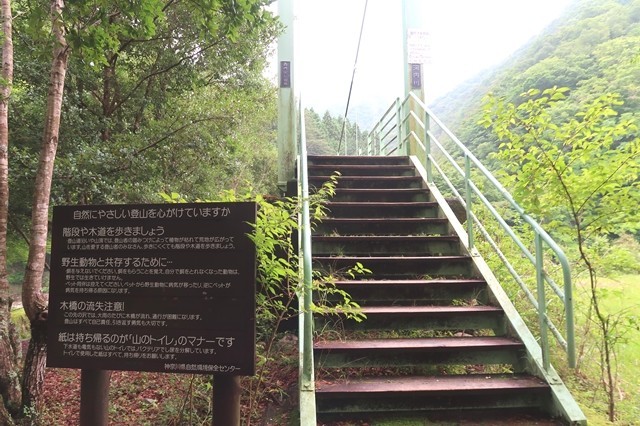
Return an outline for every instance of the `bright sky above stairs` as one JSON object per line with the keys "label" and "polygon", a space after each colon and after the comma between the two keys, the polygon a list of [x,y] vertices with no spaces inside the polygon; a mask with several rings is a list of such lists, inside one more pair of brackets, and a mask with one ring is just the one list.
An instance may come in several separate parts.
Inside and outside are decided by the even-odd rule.
{"label": "bright sky above stairs", "polygon": [[[418,2],[425,29],[430,33],[430,60],[425,69],[425,77],[428,101],[434,100],[486,68],[499,64],[561,15],[572,0],[426,0]],[[299,86],[304,94],[305,103],[318,111],[329,110],[336,112],[344,111],[352,73],[365,0],[296,0],[296,60]],[[402,24],[400,0],[369,0],[362,43],[353,91],[351,105],[376,103],[389,104],[397,96],[402,95]]]}

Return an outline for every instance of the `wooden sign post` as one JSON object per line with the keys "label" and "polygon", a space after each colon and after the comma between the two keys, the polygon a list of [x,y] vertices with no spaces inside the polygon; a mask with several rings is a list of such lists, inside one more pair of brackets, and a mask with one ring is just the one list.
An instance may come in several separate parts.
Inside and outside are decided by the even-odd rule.
{"label": "wooden sign post", "polygon": [[238,376],[255,374],[255,303],[256,257],[255,246],[249,238],[256,215],[256,203],[198,203],[179,204],[96,206],[62,206],[54,208],[53,224],[47,367],[82,368],[82,424],[92,425],[106,424],[109,370],[165,372],[214,375],[223,388],[216,388],[216,398],[226,398],[226,389],[239,394],[239,390],[223,383],[239,383]]}

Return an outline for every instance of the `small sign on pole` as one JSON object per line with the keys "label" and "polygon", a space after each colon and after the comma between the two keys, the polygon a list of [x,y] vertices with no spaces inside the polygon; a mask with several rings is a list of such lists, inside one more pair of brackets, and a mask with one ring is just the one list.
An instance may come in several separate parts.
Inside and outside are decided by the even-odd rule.
{"label": "small sign on pole", "polygon": [[417,29],[408,29],[407,36],[407,45],[408,63],[413,64],[426,64],[430,59],[430,36],[429,31]]}
{"label": "small sign on pole", "polygon": [[291,61],[280,61],[280,88],[291,88]]}
{"label": "small sign on pole", "polygon": [[410,65],[411,79],[411,88],[415,90],[416,89],[422,89],[422,66],[421,64],[417,64],[411,63]]}

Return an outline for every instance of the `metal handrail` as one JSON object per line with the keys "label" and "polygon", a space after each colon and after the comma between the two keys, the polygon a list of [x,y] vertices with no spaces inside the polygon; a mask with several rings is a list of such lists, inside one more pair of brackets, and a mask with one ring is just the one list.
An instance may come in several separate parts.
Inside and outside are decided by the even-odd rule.
{"label": "metal handrail", "polygon": [[[428,184],[433,184],[433,173],[437,172],[455,196],[467,210],[467,239],[464,243],[470,252],[475,252],[474,235],[477,229],[496,252],[538,313],[543,364],[545,370],[550,368],[547,328],[549,329],[566,353],[569,366],[576,367],[573,301],[570,265],[563,251],[541,226],[515,201],[511,195],[493,175],[449,129],[433,113],[415,94],[411,93],[401,103],[397,98],[369,134],[369,153],[414,155],[424,159]],[[473,198],[479,199],[488,210],[501,228],[512,240],[536,269],[537,297],[533,295],[516,269],[509,261],[473,211]],[[535,254],[531,252],[474,182],[472,175],[472,171],[480,174],[516,212],[529,227],[534,235]],[[547,284],[564,305],[566,318],[565,339],[546,313],[547,301],[546,288]],[[544,243],[551,250],[562,267],[563,281],[563,290],[558,286],[553,279],[544,269]],[[433,153],[434,146],[441,152],[440,160],[452,166],[454,173],[463,179],[464,185],[463,195],[457,189]],[[452,154],[438,139],[430,127],[433,123],[448,137],[456,150],[456,154]],[[381,137],[381,123],[398,123],[391,129],[385,128]],[[460,166],[455,159],[456,155],[464,160],[464,167]]]}
{"label": "metal handrail", "polygon": [[[312,260],[311,237],[310,208],[307,157],[307,149],[304,110],[301,99],[299,105],[298,171],[299,198],[301,205],[299,220],[299,260],[301,267],[302,290],[299,295],[299,309],[301,313],[300,321],[301,323],[299,341],[301,354],[300,373],[300,392],[314,392],[315,388],[314,379],[313,338],[312,289]],[[315,419],[315,413],[304,413],[304,417]],[[315,406],[306,406],[308,410],[315,411]]]}

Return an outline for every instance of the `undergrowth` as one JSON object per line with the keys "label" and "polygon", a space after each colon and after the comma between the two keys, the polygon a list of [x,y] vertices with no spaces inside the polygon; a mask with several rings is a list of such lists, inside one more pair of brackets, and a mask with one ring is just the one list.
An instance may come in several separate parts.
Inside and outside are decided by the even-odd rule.
{"label": "undergrowth", "polygon": [[[302,200],[297,197],[270,199],[250,193],[240,194],[233,191],[224,191],[214,202],[256,201],[258,207],[256,223],[252,225],[254,230],[248,237],[255,243],[257,254],[257,272],[258,288],[256,296],[256,325],[257,345],[256,376],[243,378],[244,389],[243,402],[243,424],[248,425],[261,421],[273,407],[294,399],[292,392],[291,375],[295,376],[297,382],[298,357],[297,346],[284,343],[288,338],[280,332],[302,313],[298,305],[298,295],[302,290],[299,267],[301,260],[297,246]],[[328,274],[314,271],[313,290],[316,298],[311,310],[319,314],[339,314],[343,317],[360,321],[364,318],[359,305],[352,300],[347,293],[336,286],[337,278],[369,272],[361,265],[357,264],[350,268]],[[326,215],[325,202],[334,195],[337,177],[334,176],[309,197],[311,227],[316,226]],[[167,202],[187,202],[180,194],[161,194]]]}

